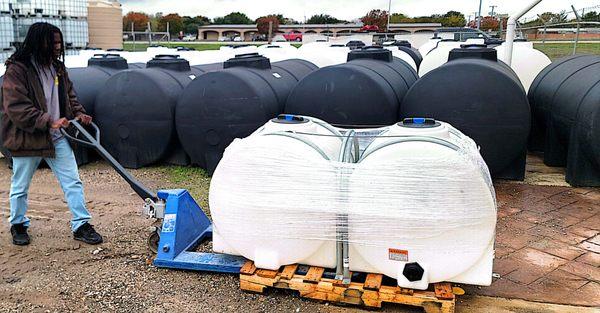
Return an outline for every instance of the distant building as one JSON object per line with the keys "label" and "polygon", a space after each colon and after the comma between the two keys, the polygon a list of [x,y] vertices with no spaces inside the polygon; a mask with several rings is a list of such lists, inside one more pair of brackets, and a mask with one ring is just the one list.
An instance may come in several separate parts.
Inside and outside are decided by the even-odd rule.
{"label": "distant building", "polygon": [[[363,25],[356,23],[349,23],[347,24],[309,24],[279,25],[278,31],[272,35],[294,32],[292,33],[318,34],[334,36],[346,35],[358,32]],[[233,24],[231,25],[205,25],[198,28],[199,40],[209,40],[213,41],[217,40],[221,37],[240,37],[247,41],[251,41],[259,34],[255,24]],[[441,27],[441,23],[390,23],[390,33],[401,34],[428,33],[433,33],[437,28]]]}

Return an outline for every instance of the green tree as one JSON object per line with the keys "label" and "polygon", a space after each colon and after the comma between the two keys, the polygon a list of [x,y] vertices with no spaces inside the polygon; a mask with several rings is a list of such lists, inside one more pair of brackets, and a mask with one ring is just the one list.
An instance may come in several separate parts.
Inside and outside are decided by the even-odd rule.
{"label": "green tree", "polygon": [[306,22],[308,24],[334,24],[343,23],[346,21],[341,20],[326,14],[317,14],[319,15],[314,15],[309,18]]}
{"label": "green tree", "polygon": [[359,20],[365,25],[374,25],[378,26],[380,30],[385,30],[387,25],[387,22],[388,12],[384,10],[374,9],[369,12]]}
{"label": "green tree", "polygon": [[600,12],[592,11],[586,13],[581,17],[583,21],[593,21],[600,22]]}
{"label": "green tree", "polygon": [[246,14],[238,12],[233,12],[223,17],[218,17],[213,19],[213,24],[219,24],[217,25],[228,24],[254,24],[254,21],[249,18]]}
{"label": "green tree", "polygon": [[461,27],[465,25],[466,24],[466,20],[463,14],[459,12],[455,11],[449,11],[441,17],[438,22],[442,24],[442,26],[449,27]]}
{"label": "green tree", "polygon": [[285,25],[298,24],[298,22],[291,18],[287,18],[285,17],[281,14],[271,14],[269,15],[260,17],[256,19],[256,23],[258,23],[259,19],[267,17],[276,17],[280,25]]}
{"label": "green tree", "polygon": [[167,22],[169,25],[169,30],[170,34],[175,35],[184,30],[184,26],[182,17],[177,14],[169,14],[162,17],[158,20],[158,27],[159,31],[167,31]]}
{"label": "green tree", "polygon": [[390,17],[390,23],[411,23],[412,21],[412,19],[404,14],[400,13],[393,13]]}
{"label": "green tree", "polygon": [[210,19],[206,17],[202,16],[198,16],[194,17],[184,16],[182,19],[183,25],[183,29],[184,33],[197,35],[199,27],[210,23]]}

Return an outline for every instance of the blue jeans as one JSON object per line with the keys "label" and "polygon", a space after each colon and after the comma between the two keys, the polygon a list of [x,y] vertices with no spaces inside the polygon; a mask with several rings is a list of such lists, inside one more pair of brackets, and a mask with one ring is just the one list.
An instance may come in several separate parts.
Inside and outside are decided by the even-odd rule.
{"label": "blue jeans", "polygon": [[[86,208],[82,183],[79,176],[77,164],[72,150],[68,142],[64,137],[55,142],[55,158],[43,158],[50,167],[57,178],[65,195],[65,199],[72,214],[71,227],[73,232],[92,218]],[[29,228],[30,221],[25,215],[28,208],[27,200],[29,187],[34,173],[41,161],[43,157],[13,157],[13,173],[10,192],[10,217],[9,221],[11,225],[24,223]]]}

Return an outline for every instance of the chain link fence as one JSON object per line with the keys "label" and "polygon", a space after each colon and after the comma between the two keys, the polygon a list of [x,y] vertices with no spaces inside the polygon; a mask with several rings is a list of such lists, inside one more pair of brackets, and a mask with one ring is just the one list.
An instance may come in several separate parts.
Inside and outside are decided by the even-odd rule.
{"label": "chain link fence", "polygon": [[574,54],[600,54],[600,5],[584,8],[578,9],[574,7],[568,8],[557,13],[544,13],[532,18],[526,19],[521,19],[517,29],[523,38],[533,42],[535,48],[543,52],[553,60],[562,57]]}

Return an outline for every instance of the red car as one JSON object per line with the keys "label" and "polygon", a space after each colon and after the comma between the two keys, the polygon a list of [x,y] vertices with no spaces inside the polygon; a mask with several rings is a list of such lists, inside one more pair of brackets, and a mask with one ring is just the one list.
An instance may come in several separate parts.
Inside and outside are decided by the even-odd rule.
{"label": "red car", "polygon": [[377,32],[379,31],[379,27],[376,25],[363,25],[365,26],[361,27],[359,31],[364,32]]}
{"label": "red car", "polygon": [[283,37],[288,41],[294,41],[298,42],[302,41],[302,34],[300,33],[288,33],[283,35]]}

